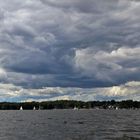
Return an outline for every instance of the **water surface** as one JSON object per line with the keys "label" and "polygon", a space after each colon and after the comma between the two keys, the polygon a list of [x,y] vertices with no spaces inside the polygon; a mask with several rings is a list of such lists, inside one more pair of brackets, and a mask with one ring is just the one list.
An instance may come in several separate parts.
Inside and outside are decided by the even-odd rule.
{"label": "water surface", "polygon": [[140,140],[140,110],[44,110],[28,111],[22,110],[24,111],[0,111],[0,140]]}

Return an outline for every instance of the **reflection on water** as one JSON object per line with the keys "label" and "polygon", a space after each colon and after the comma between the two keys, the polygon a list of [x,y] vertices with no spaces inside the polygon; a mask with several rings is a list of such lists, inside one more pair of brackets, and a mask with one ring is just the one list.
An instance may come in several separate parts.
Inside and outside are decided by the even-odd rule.
{"label": "reflection on water", "polygon": [[57,140],[140,140],[140,120],[139,118],[140,114],[140,110],[51,110],[47,111],[37,110],[35,111],[0,111],[0,140]]}

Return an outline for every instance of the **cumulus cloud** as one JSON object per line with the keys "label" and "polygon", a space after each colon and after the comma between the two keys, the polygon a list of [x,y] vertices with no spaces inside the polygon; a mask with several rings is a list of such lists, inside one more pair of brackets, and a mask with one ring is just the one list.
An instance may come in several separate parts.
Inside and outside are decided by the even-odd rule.
{"label": "cumulus cloud", "polygon": [[1,93],[0,97],[1,97],[0,101],[37,101],[56,100],[81,100],[85,101],[98,100],[124,100],[129,99],[136,100],[140,100],[139,92],[140,90],[140,82],[138,81],[131,81],[119,86],[116,86],[104,88],[78,88],[64,87],[66,88],[58,87],[47,87],[35,89],[27,89],[20,86],[16,86],[12,84],[0,84],[0,93]]}
{"label": "cumulus cloud", "polygon": [[[94,77],[94,74],[96,78],[104,81],[104,80],[109,82],[120,83],[120,84],[125,82],[125,81],[129,76],[129,79],[130,81],[134,79],[139,79],[140,63],[140,47],[131,48],[127,47],[121,47],[117,49],[109,51],[110,52],[99,50],[101,51],[96,52],[93,48],[79,49],[76,51],[75,60],[75,66],[82,74],[91,76],[93,75]],[[135,76],[136,74],[136,78]]]}
{"label": "cumulus cloud", "polygon": [[140,92],[139,94],[140,88],[140,82],[136,81],[132,81],[130,82],[129,82],[123,85],[117,86],[112,87],[106,90],[108,91],[105,92],[108,92],[109,97],[110,96],[117,96],[119,97],[120,95],[121,99],[127,99],[140,100],[140,95],[139,97]]}
{"label": "cumulus cloud", "polygon": [[[63,0],[59,1],[55,0],[40,0],[36,1],[32,0],[12,0],[14,1],[6,0],[4,1],[0,0],[1,9],[0,10],[0,82],[3,84],[11,84],[26,89],[42,89],[42,87],[56,87],[65,88],[70,87],[74,89],[77,88],[81,88],[82,90],[91,88],[104,88],[124,85],[130,81],[140,81],[139,70],[140,72],[140,39],[139,41],[140,33],[140,28],[139,24],[140,20],[139,14],[140,10],[140,2],[132,0],[86,0],[66,0],[68,1]],[[87,99],[91,96],[86,94],[74,96],[72,99],[85,98]],[[63,95],[64,98],[69,98],[69,95]],[[33,96],[35,99],[40,97]],[[49,100],[54,97],[48,97]],[[25,95],[30,93],[26,92]]]}

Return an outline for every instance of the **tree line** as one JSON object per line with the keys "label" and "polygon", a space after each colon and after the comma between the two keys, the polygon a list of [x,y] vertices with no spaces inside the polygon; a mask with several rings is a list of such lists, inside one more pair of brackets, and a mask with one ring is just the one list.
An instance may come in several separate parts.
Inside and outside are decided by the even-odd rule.
{"label": "tree line", "polygon": [[37,110],[56,109],[75,109],[73,108],[82,109],[136,109],[140,108],[140,101],[127,100],[123,101],[117,101],[113,100],[109,101],[90,101],[86,102],[82,101],[77,101],[69,100],[71,101],[65,100],[60,100],[56,101],[52,101],[36,102],[24,102],[20,103],[14,102],[13,103],[9,102],[1,102],[0,105],[0,110],[19,110],[21,106],[25,110],[32,110],[34,107]]}

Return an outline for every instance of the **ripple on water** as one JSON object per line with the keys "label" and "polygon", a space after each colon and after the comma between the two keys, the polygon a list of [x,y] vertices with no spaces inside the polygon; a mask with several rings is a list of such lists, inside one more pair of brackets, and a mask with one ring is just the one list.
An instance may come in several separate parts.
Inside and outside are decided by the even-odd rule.
{"label": "ripple on water", "polygon": [[139,121],[140,111],[136,110],[132,112],[131,110],[120,110],[116,111],[110,110],[80,110],[76,111],[70,110],[57,110],[47,111],[42,111],[0,111],[0,140],[27,140],[83,140],[140,140],[140,119]]}

